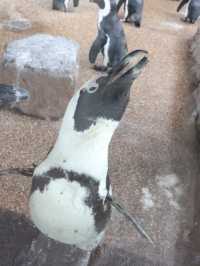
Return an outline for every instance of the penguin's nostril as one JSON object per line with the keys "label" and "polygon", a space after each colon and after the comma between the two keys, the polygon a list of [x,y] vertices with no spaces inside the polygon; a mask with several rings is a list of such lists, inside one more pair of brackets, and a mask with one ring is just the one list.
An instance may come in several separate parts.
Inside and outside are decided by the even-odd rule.
{"label": "penguin's nostril", "polygon": [[97,91],[98,87],[92,87],[88,88],[88,93],[93,93]]}

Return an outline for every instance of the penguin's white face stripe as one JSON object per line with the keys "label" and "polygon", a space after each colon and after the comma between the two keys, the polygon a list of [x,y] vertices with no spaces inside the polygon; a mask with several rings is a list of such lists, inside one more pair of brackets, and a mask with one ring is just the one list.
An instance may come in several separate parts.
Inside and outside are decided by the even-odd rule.
{"label": "penguin's white face stripe", "polygon": [[124,18],[125,20],[128,16],[128,0],[125,0],[125,11]]}
{"label": "penguin's white face stripe", "polygon": [[88,194],[87,190],[77,182],[71,182],[64,179],[55,179],[50,182],[43,192],[36,190],[30,197],[29,205],[31,213],[31,217],[36,226],[45,234],[61,242],[73,245],[85,250],[89,250],[97,246],[103,235],[103,233],[97,233],[95,229],[94,218],[92,211],[92,209],[87,206],[84,201]]}
{"label": "penguin's white face stripe", "polygon": [[104,0],[105,5],[104,9],[99,9],[98,20],[98,28],[100,28],[100,25],[104,17],[106,17],[110,12],[111,7],[110,2],[110,0]]}

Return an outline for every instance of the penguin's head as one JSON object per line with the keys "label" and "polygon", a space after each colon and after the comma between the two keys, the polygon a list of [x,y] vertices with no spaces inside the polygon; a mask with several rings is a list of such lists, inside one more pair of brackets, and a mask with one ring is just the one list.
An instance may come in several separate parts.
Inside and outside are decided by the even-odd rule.
{"label": "penguin's head", "polygon": [[103,119],[109,121],[119,122],[121,119],[126,109],[129,100],[130,90],[133,81],[137,78],[148,61],[147,56],[147,52],[142,50],[135,50],[123,58],[118,65],[114,66],[108,73],[88,82],[79,90],[74,110],[73,120],[74,118],[74,131],[82,132],[88,129],[92,126],[98,125],[98,121]]}
{"label": "penguin's head", "polygon": [[106,6],[110,6],[111,4],[111,6],[115,5],[116,7],[116,0],[90,0],[90,2],[95,3],[99,6],[100,9],[104,9]]}
{"label": "penguin's head", "polygon": [[15,104],[24,100],[26,100],[29,98],[29,94],[27,90],[11,85],[0,84],[0,108],[5,107],[9,107],[14,105]]}

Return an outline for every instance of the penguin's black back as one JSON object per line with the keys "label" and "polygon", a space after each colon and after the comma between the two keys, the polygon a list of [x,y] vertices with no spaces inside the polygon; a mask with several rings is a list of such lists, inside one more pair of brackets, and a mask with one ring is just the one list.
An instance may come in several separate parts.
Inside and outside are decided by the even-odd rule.
{"label": "penguin's black back", "polygon": [[197,0],[192,0],[189,5],[188,10],[188,19],[191,20],[189,21],[193,23],[199,18],[200,14],[200,2]]}
{"label": "penguin's black back", "polygon": [[105,34],[109,36],[110,43],[109,46],[109,58],[112,65],[112,66],[118,63],[127,53],[127,46],[126,39],[122,24],[117,15],[117,10],[116,8],[110,12],[106,17],[104,17],[101,23],[101,30],[103,30]]}

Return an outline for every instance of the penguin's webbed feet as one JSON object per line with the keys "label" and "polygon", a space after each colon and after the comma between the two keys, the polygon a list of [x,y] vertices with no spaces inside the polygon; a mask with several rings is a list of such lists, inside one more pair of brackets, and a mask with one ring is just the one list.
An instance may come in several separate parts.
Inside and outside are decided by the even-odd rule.
{"label": "penguin's webbed feet", "polygon": [[107,72],[108,71],[108,67],[107,66],[99,65],[94,65],[92,68],[97,71],[102,72]]}

